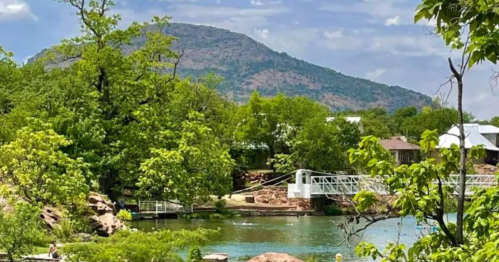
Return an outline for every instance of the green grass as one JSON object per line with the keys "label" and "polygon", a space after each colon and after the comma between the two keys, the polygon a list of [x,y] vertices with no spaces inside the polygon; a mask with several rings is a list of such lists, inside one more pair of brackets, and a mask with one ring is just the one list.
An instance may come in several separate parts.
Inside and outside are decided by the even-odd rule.
{"label": "green grass", "polygon": [[47,253],[48,255],[48,246],[49,248],[48,244],[46,247],[35,247],[34,252],[33,250],[33,254],[42,254]]}

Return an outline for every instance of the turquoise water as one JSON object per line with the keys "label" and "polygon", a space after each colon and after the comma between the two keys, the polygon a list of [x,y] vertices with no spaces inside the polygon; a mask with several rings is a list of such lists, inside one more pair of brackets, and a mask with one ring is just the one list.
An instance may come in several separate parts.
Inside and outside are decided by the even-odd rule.
{"label": "turquoise water", "polygon": [[[340,217],[311,217],[258,217],[227,219],[193,220],[142,220],[133,222],[133,227],[148,231],[164,228],[172,230],[187,229],[195,229],[201,227],[209,229],[221,229],[221,234],[215,237],[210,245],[203,248],[203,252],[219,252],[228,253],[232,262],[246,261],[252,257],[267,252],[280,252],[287,253],[304,260],[314,255],[318,262],[334,261],[335,253],[342,253],[345,257],[351,251],[346,244],[338,246],[336,245],[343,240],[343,232],[337,228],[333,222],[339,223],[346,218]],[[398,223],[402,222],[400,237],[401,243],[412,244],[420,234],[420,230],[416,229],[416,222],[414,218],[404,218],[403,220],[397,219],[392,219],[379,222],[367,229],[362,240],[376,244],[379,248],[384,246],[388,243],[396,241],[399,233]],[[372,261],[364,258],[354,258],[352,259],[344,259],[344,261]],[[355,227],[361,227],[362,223]]]}

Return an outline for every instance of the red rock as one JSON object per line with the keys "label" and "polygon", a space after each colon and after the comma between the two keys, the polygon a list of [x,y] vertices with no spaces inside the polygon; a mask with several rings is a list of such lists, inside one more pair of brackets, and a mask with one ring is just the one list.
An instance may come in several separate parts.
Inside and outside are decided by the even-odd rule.
{"label": "red rock", "polygon": [[250,262],[303,262],[303,261],[293,257],[291,255],[283,253],[274,253],[270,252],[272,253],[266,253],[255,257],[247,261]]}

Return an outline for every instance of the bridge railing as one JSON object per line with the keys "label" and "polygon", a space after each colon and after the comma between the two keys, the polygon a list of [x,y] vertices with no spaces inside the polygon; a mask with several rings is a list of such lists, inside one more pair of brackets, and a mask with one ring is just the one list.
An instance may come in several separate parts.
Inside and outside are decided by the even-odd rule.
{"label": "bridge railing", "polygon": [[[311,176],[311,195],[338,194],[349,195],[353,195],[360,191],[366,191],[375,192],[381,195],[385,195],[389,193],[387,188],[380,177],[375,177],[359,175],[337,175],[333,176]],[[480,188],[489,188],[498,185],[496,177],[493,175],[467,175],[466,180],[466,194],[469,195],[473,194],[473,188],[477,187]],[[443,184],[456,188],[456,194],[459,187],[459,175],[451,175],[449,179],[443,181]]]}
{"label": "bridge railing", "polygon": [[192,206],[183,206],[179,204],[173,203],[166,201],[139,201],[139,212],[143,212],[159,214],[166,214],[173,213],[171,214],[178,213],[176,214],[183,213],[192,213]]}

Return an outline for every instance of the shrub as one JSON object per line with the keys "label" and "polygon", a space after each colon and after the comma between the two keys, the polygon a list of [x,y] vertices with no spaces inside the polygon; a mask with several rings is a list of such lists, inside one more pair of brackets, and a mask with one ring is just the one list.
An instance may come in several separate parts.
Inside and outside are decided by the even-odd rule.
{"label": "shrub", "polygon": [[117,215],[117,218],[121,220],[122,221],[131,221],[132,219],[132,214],[127,210],[122,209],[122,210],[119,211]]}
{"label": "shrub", "polygon": [[189,251],[188,255],[187,262],[201,262],[202,260],[202,256],[201,251],[198,246],[193,246]]}
{"label": "shrub", "polygon": [[61,242],[70,242],[72,236],[74,232],[74,228],[72,223],[70,220],[64,219],[59,224],[55,225],[52,231],[52,232],[57,239]]}
{"label": "shrub", "polygon": [[45,234],[41,228],[39,216],[39,209],[27,204],[17,204],[13,214],[4,213],[0,208],[0,246],[6,254],[9,261],[13,262],[17,258],[30,253],[33,252],[35,246],[45,239]]}
{"label": "shrub", "polygon": [[329,206],[325,206],[324,209],[325,214],[329,216],[338,216],[343,214],[342,210],[336,205],[331,205]]}

